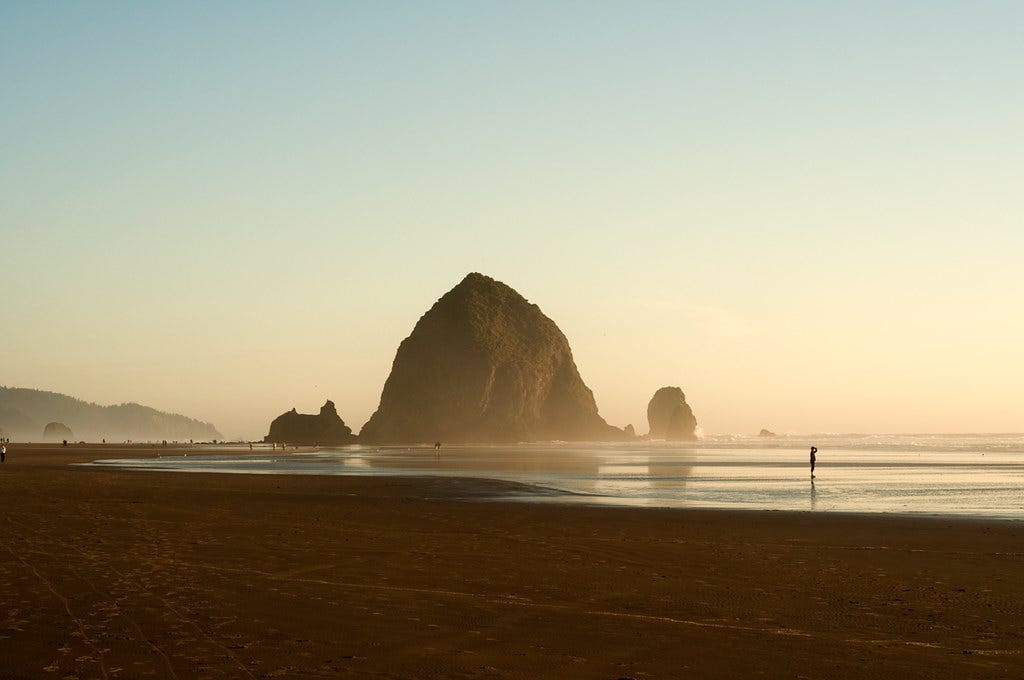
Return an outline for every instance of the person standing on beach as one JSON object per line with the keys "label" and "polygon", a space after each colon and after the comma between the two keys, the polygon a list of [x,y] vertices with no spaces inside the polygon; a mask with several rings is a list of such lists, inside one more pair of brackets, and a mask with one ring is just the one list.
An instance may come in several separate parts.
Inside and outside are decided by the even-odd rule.
{"label": "person standing on beach", "polygon": [[6,456],[6,444],[2,444],[1,446],[0,444],[0,463],[5,462]]}
{"label": "person standing on beach", "polygon": [[811,446],[810,453],[810,459],[811,479],[815,478],[814,471],[816,459],[816,455],[817,449],[815,446]]}

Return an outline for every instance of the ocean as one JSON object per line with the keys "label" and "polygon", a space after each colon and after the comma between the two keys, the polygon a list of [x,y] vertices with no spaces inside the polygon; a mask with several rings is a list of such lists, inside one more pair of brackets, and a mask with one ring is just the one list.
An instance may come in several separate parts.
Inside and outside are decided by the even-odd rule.
{"label": "ocean", "polygon": [[[191,454],[144,459],[99,460],[88,465],[144,470],[263,474],[451,476],[506,480],[527,486],[511,498],[521,501],[648,506],[985,517],[1005,519],[1024,519],[1024,434],[823,435],[756,437],[744,436],[708,436],[698,442],[568,443],[559,442],[512,445],[446,445],[436,454],[432,446],[323,448],[284,453],[259,444],[251,454],[247,446],[228,451],[223,447],[196,447]],[[818,448],[815,480],[810,477],[809,451],[812,444]]]}

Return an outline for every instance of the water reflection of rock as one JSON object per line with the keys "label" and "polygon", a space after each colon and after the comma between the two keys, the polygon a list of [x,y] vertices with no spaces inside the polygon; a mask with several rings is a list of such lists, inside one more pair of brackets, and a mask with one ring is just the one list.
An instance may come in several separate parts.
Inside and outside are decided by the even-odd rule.
{"label": "water reflection of rock", "polygon": [[595,492],[614,494],[626,488],[635,492],[654,489],[680,489],[685,487],[688,480],[693,474],[693,467],[691,461],[674,459],[666,460],[664,456],[652,458],[648,456],[643,458],[636,457],[618,460],[599,466],[595,480]]}
{"label": "water reflection of rock", "polygon": [[361,452],[357,462],[351,460],[346,464],[391,471],[405,470],[411,473],[484,476],[517,480],[528,480],[566,487],[585,493],[616,494],[626,489],[636,492],[657,488],[682,488],[693,474],[691,457],[681,458],[682,454],[667,455],[661,452],[651,455],[648,451],[624,452],[620,450],[498,447],[444,447],[436,454],[432,447],[390,448]]}
{"label": "water reflection of rock", "polygon": [[693,477],[693,465],[689,462],[681,462],[666,464],[653,478],[653,486],[662,487],[684,487],[689,479]]}

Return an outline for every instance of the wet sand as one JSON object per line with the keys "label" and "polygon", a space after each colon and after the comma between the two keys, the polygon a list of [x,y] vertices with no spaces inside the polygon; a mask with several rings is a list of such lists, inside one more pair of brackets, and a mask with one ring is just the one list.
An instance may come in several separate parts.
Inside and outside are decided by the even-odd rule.
{"label": "wet sand", "polygon": [[0,471],[0,645],[2,678],[527,677],[574,678],[830,678],[1020,677],[1024,668],[1024,527],[1018,522],[787,513],[580,507],[486,501],[487,496],[510,489],[506,483],[452,479],[227,475],[121,471],[67,466],[67,462],[155,454],[156,449],[71,446],[67,449],[14,445]]}

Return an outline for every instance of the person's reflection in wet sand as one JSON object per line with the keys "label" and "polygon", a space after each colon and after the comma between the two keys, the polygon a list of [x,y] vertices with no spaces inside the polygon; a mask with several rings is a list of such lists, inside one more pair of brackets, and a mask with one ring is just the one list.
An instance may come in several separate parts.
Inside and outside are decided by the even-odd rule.
{"label": "person's reflection in wet sand", "polygon": [[811,511],[816,511],[816,488],[813,479],[811,480],[810,499],[811,507]]}

